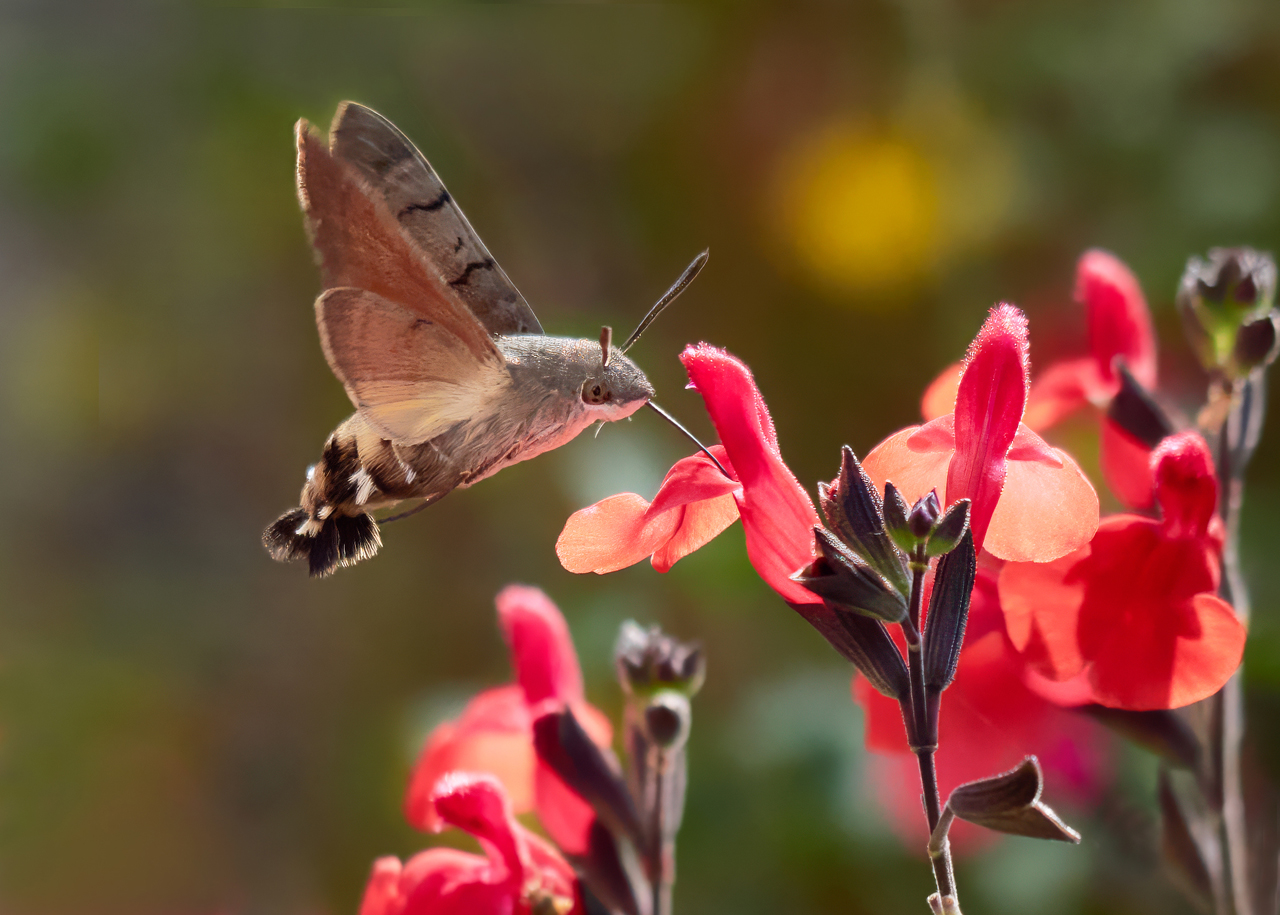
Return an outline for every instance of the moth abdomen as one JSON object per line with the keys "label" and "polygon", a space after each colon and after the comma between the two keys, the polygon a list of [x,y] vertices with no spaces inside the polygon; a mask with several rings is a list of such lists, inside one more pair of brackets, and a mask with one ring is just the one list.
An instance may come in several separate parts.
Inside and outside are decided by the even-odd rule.
{"label": "moth abdomen", "polygon": [[310,574],[314,577],[325,577],[341,566],[352,564],[375,556],[382,543],[377,523],[370,514],[344,515],[331,512],[322,520],[314,518],[304,509],[297,508],[285,513],[264,531],[263,542],[271,556],[278,561],[308,560]]}
{"label": "moth abdomen", "polygon": [[271,557],[281,562],[307,559],[312,577],[328,576],[340,566],[351,565],[375,555],[382,544],[377,523],[367,508],[379,493],[376,477],[362,463],[357,435],[352,434],[349,420],[328,438],[319,462],[308,469],[300,506],[283,514],[263,532],[263,542]]}

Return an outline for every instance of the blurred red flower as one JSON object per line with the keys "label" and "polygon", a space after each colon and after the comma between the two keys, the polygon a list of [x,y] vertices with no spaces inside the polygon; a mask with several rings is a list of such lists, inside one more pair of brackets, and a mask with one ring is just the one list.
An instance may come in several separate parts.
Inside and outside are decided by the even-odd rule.
{"label": "blurred red flower", "polygon": [[781,458],[776,433],[766,405],[747,366],[727,352],[704,343],[687,347],[680,357],[688,373],[691,387],[701,394],[722,444],[711,448],[732,476],[727,477],[701,452],[680,461],[669,472],[652,504],[633,494],[616,495],[572,515],[557,543],[557,552],[565,568],[576,572],[617,570],[651,555],[654,567],[664,572],[677,560],[712,539],[738,516],[742,517],[749,560],[767,583],[792,605],[821,603],[790,576],[813,559],[813,528],[820,524],[812,501]]}
{"label": "blurred red flower", "polygon": [[470,701],[459,718],[441,724],[432,731],[414,768],[405,801],[405,815],[412,825],[429,832],[440,828],[438,805],[433,798],[438,781],[448,772],[488,772],[502,783],[516,813],[537,809],[545,827],[559,841],[555,825],[590,815],[590,808],[567,789],[559,793],[560,781],[537,763],[533,742],[533,723],[549,704],[567,706],[598,746],[610,746],[613,730],[605,715],[585,701],[581,671],[568,628],[560,612],[545,594],[536,588],[512,585],[501,591],[496,600],[500,627],[510,649],[518,683],[483,691]]}
{"label": "blurred red flower", "polygon": [[[1023,422],[1037,432],[1051,427],[1090,403],[1104,411],[1121,386],[1116,360],[1121,359],[1134,378],[1146,391],[1154,391],[1157,383],[1156,343],[1148,307],[1136,277],[1116,256],[1102,250],[1091,249],[1083,254],[1077,264],[1074,299],[1085,306],[1090,355],[1051,363],[1032,381]],[[1109,487],[1128,506],[1148,509],[1152,503],[1152,485],[1148,466],[1151,449],[1103,415],[1101,438],[1101,465]],[[922,414],[929,421],[952,411],[963,365],[958,363],[943,371],[928,388],[922,400]]]}
{"label": "blurred red flower", "polygon": [[484,857],[448,848],[431,848],[402,863],[397,857],[382,857],[374,863],[360,908],[360,915],[529,915],[553,912],[563,915],[583,913],[573,870],[554,848],[516,823],[511,802],[500,781],[492,776],[454,773],[441,780],[426,798],[433,810],[431,819],[437,829],[455,825],[476,837],[485,852]]}
{"label": "blurred red flower", "polygon": [[872,450],[861,463],[877,488],[892,480],[909,505],[935,488],[945,506],[965,498],[972,500],[971,523],[976,545],[1005,560],[1040,562],[1056,559],[1087,543],[1098,527],[1099,509],[1096,493],[1074,460],[1062,450],[1051,447],[1021,421],[1027,401],[1028,347],[1026,319],[1016,307],[1002,303],[993,310],[970,347],[959,383],[953,412],[896,433]]}
{"label": "blurred red flower", "polygon": [[1000,597],[1011,642],[1035,671],[1055,681],[1071,680],[1086,673],[1095,703],[1133,710],[1177,708],[1211,695],[1225,683],[1241,661],[1246,632],[1231,606],[1217,596],[1223,531],[1216,513],[1217,485],[1211,453],[1199,434],[1186,432],[1165,438],[1152,454],[1151,465],[1161,520],[1125,514],[1105,518],[1091,543],[1054,562],[1043,564],[1009,563],[1000,575]]}
{"label": "blurred red flower", "polygon": [[[996,565],[987,556],[978,572],[956,678],[943,695],[936,760],[939,786],[943,799],[956,785],[1010,769],[1028,754],[1037,754],[1055,794],[1065,793],[1079,800],[1091,799],[1107,776],[1106,735],[1093,721],[1049,702],[1024,684],[1024,664],[1006,638],[996,590]],[[874,793],[894,828],[909,844],[924,849],[928,830],[921,814],[918,762],[908,747],[899,703],[880,694],[861,676],[854,677],[854,696],[864,710],[866,745],[872,754]],[[950,832],[955,847],[961,851],[995,835],[959,821]],[[900,648],[905,648],[896,627],[892,630]]]}

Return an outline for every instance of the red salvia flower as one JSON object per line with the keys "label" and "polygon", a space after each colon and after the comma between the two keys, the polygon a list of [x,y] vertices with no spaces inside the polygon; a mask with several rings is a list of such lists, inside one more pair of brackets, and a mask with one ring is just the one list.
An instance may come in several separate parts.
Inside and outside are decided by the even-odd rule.
{"label": "red salvia flower", "polygon": [[[1105,736],[1092,721],[1045,700],[1024,685],[1024,664],[1005,637],[992,569],[984,563],[977,576],[957,676],[944,695],[936,760],[940,791],[944,798],[956,785],[1012,768],[1028,754],[1037,754],[1056,793],[1063,789],[1083,800],[1097,791],[1106,773]],[[911,846],[924,848],[928,829],[920,814],[920,788],[918,762],[908,746],[899,703],[880,694],[858,675],[854,684],[854,696],[864,709],[866,745],[873,755],[875,797],[887,814],[891,825]],[[959,850],[992,835],[959,821],[952,828],[951,837]]]}
{"label": "red salvia flower", "polygon": [[516,823],[511,803],[500,781],[488,775],[453,773],[444,777],[433,789],[426,801],[433,807],[432,821],[438,829],[454,825],[475,836],[486,853],[483,857],[448,848],[431,848],[402,863],[397,857],[386,857],[376,860],[361,903],[360,915],[531,915],[552,912],[566,914],[583,912],[573,870],[554,848]]}
{"label": "red salvia flower", "polygon": [[711,449],[732,476],[727,477],[702,453],[681,460],[671,470],[651,505],[632,493],[611,497],[571,516],[556,546],[562,564],[571,571],[613,571],[651,556],[654,567],[664,572],[678,559],[712,539],[739,515],[743,520],[748,556],[759,575],[784,598],[794,604],[814,604],[818,599],[789,576],[813,559],[813,526],[820,524],[812,501],[782,459],[769,411],[747,366],[727,352],[704,343],[687,347],[680,357],[688,373],[691,387],[701,394],[722,444]]}
{"label": "red salvia flower", "polygon": [[970,347],[958,387],[954,412],[898,432],[872,450],[862,462],[866,473],[878,487],[891,480],[910,504],[935,488],[946,506],[966,497],[972,501],[971,524],[976,545],[1003,559],[1040,562],[1058,558],[1088,542],[1098,526],[1097,495],[1072,457],[1050,446],[1021,421],[1027,400],[1028,350],[1026,319],[1018,309],[1004,303],[994,309]]}
{"label": "red salvia flower", "polygon": [[[1136,277],[1116,256],[1095,248],[1084,253],[1076,266],[1075,300],[1085,306],[1090,355],[1051,363],[1032,382],[1023,421],[1036,432],[1049,428],[1090,403],[1103,410],[1121,387],[1117,359],[1122,360],[1137,382],[1148,391],[1154,390],[1157,382],[1156,345],[1149,310]],[[1148,466],[1151,449],[1103,415],[1101,439],[1101,468],[1109,486],[1125,504],[1135,508],[1149,508],[1152,503],[1152,485]],[[932,420],[953,410],[962,364],[950,366],[929,386],[921,403],[925,420]]]}
{"label": "red salvia flower", "polygon": [[586,731],[601,747],[610,745],[613,733],[607,717],[585,701],[580,666],[566,623],[555,605],[539,589],[512,585],[497,596],[499,625],[510,648],[517,684],[485,690],[470,701],[459,718],[439,725],[429,736],[412,775],[405,801],[405,814],[410,823],[425,831],[440,828],[433,793],[440,778],[450,771],[487,772],[502,782],[517,814],[537,808],[549,831],[548,821],[579,815],[585,804],[572,795],[567,798],[550,798],[542,786],[546,779],[539,776],[531,727],[545,702],[555,702],[571,708]]}
{"label": "red salvia flower", "polygon": [[1009,636],[1034,670],[1053,680],[1066,681],[1087,672],[1095,703],[1133,710],[1177,708],[1206,697],[1219,690],[1240,664],[1246,632],[1231,606],[1217,596],[1223,530],[1216,516],[1217,484],[1209,448],[1195,432],[1185,432],[1166,438],[1152,454],[1151,465],[1161,520],[1124,514],[1106,518],[1091,543],[1054,562],[1042,565],[1010,564],[1002,572],[999,585]]}

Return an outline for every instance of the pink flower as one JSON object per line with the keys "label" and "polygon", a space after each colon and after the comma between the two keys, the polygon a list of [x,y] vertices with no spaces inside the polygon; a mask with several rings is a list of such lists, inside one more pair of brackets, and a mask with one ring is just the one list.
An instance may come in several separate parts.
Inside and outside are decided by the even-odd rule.
{"label": "pink flower", "polygon": [[511,652],[517,683],[483,691],[469,702],[459,719],[443,723],[431,732],[412,774],[405,802],[405,816],[416,828],[431,831],[441,827],[434,793],[441,776],[454,771],[488,772],[502,783],[517,814],[536,808],[550,832],[550,822],[582,816],[587,804],[573,796],[551,798],[555,789],[546,787],[548,773],[540,774],[533,743],[533,723],[548,702],[569,707],[596,744],[609,746],[613,732],[607,717],[585,701],[581,671],[567,625],[555,605],[537,588],[511,585],[497,595],[498,620]]}
{"label": "pink flower", "polygon": [[1206,697],[1220,689],[1240,664],[1246,634],[1232,607],[1216,595],[1220,578],[1221,522],[1216,516],[1217,484],[1209,448],[1195,432],[1168,436],[1153,453],[1151,463],[1161,520],[1124,514],[1104,519],[1092,542],[1049,564],[1007,564],[1000,577],[1000,594],[1011,642],[1035,671],[1056,682],[1087,676],[1093,701],[1106,706],[1136,710],[1177,708]]}
{"label": "pink flower", "polygon": [[954,412],[898,432],[872,450],[863,461],[864,470],[878,487],[891,480],[909,504],[936,488],[944,506],[968,497],[972,502],[971,523],[976,545],[1003,559],[1041,562],[1055,559],[1087,543],[1097,528],[1099,511],[1096,493],[1070,455],[1051,447],[1021,421],[1027,401],[1028,347],[1026,318],[1012,305],[999,305],[992,313],[971,345],[958,386]]}
{"label": "pink flower", "polygon": [[456,826],[476,837],[485,852],[483,857],[448,848],[431,848],[402,863],[397,857],[383,857],[375,862],[361,903],[360,915],[534,915],[550,911],[578,915],[584,911],[572,869],[554,848],[518,824],[502,783],[492,776],[455,773],[442,779],[428,796],[437,828]]}

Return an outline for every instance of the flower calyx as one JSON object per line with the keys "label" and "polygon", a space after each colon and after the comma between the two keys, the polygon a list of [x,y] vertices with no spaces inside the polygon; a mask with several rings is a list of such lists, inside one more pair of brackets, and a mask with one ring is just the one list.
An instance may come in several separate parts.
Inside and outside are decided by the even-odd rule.
{"label": "flower calyx", "polygon": [[886,526],[886,506],[852,449],[845,445],[842,449],[840,473],[831,484],[818,483],[819,500],[830,530],[859,558],[892,585],[905,601],[909,597],[910,583],[907,567]]}
{"label": "flower calyx", "polygon": [[615,664],[619,682],[628,696],[646,697],[664,691],[673,691],[690,698],[699,691],[705,678],[705,659],[701,645],[694,642],[682,642],[666,634],[657,625],[645,629],[629,619],[621,626],[614,650]]}
{"label": "flower calyx", "polygon": [[901,495],[892,483],[886,482],[885,514],[889,532],[895,543],[908,557],[913,570],[926,568],[928,559],[945,555],[955,549],[969,528],[971,502],[968,498],[959,500],[943,513],[936,490],[930,491],[909,508]]}
{"label": "flower calyx", "polygon": [[1189,340],[1206,370],[1224,375],[1231,380],[1242,379],[1254,369],[1269,364],[1277,355],[1277,316],[1273,308],[1277,274],[1275,262],[1268,254],[1249,248],[1214,248],[1205,260],[1195,256],[1189,260],[1178,289],[1177,304]]}
{"label": "flower calyx", "polygon": [[886,622],[899,622],[907,616],[907,602],[903,595],[869,564],[855,554],[832,533],[821,527],[814,527],[814,536],[818,558],[793,575],[793,579],[831,606],[842,611],[849,611]]}

